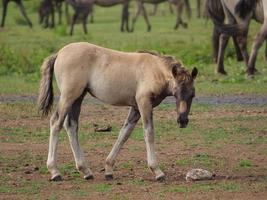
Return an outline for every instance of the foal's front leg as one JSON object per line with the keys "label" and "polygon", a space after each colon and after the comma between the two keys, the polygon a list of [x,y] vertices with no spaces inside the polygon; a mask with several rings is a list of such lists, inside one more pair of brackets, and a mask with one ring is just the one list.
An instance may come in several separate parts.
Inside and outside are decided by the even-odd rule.
{"label": "foal's front leg", "polygon": [[119,152],[123,145],[127,140],[132,132],[136,124],[140,118],[140,116],[139,112],[136,108],[132,107],[129,112],[128,116],[120,132],[117,140],[113,147],[106,160],[105,171],[105,176],[107,180],[109,180],[113,179],[113,168],[114,164]]}
{"label": "foal's front leg", "polygon": [[138,100],[138,105],[142,120],[144,132],[145,142],[146,142],[147,156],[148,166],[151,170],[151,171],[155,173],[156,177],[156,180],[161,181],[165,180],[165,175],[161,170],[158,165],[156,158],[155,152],[154,141],[154,136],[153,117],[153,112],[152,114],[153,108],[150,99],[145,97],[140,97],[142,98]]}

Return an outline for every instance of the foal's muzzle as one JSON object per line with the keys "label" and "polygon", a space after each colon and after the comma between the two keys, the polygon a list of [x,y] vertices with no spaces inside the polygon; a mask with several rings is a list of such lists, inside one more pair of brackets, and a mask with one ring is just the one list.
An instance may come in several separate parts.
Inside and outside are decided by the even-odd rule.
{"label": "foal's muzzle", "polygon": [[178,123],[180,128],[186,128],[189,121],[187,116],[184,114],[180,114],[180,115],[177,119],[177,123]]}

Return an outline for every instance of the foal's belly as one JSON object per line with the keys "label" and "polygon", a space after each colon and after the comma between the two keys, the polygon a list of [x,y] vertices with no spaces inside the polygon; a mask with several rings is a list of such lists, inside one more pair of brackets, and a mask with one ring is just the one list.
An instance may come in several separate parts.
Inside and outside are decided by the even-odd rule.
{"label": "foal's belly", "polygon": [[116,106],[135,106],[136,104],[135,97],[131,95],[127,95],[120,92],[104,93],[100,93],[96,91],[93,91],[89,90],[89,92],[92,96],[105,103]]}
{"label": "foal's belly", "polygon": [[117,81],[111,81],[111,82],[99,79],[95,81],[90,82],[88,90],[90,94],[101,101],[112,105],[121,106],[132,106],[136,105],[135,96],[136,92],[134,86],[128,83],[120,82],[119,76]]}

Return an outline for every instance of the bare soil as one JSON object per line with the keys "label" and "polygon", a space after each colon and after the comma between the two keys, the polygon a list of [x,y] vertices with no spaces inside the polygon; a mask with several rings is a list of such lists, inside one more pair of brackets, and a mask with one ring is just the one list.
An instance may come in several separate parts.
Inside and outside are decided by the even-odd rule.
{"label": "bare soil", "polygon": [[[267,199],[267,145],[266,141],[267,133],[267,107],[263,105],[265,100],[253,99],[257,106],[236,106],[222,106],[220,102],[207,107],[196,106],[192,111],[190,124],[187,129],[181,130],[175,125],[176,113],[172,105],[155,109],[154,116],[156,136],[156,145],[158,160],[167,177],[166,181],[162,183],[156,182],[153,174],[147,169],[145,144],[142,138],[142,124],[138,124],[135,131],[120,153],[115,168],[115,179],[111,181],[105,181],[103,170],[105,159],[117,137],[120,128],[128,112],[128,108],[107,106],[88,98],[82,108],[80,124],[80,139],[86,158],[95,176],[95,180],[87,181],[83,180],[81,175],[76,171],[73,156],[65,133],[62,130],[58,153],[58,164],[64,178],[63,182],[55,183],[49,181],[50,176],[45,168],[48,145],[49,118],[41,118],[37,115],[35,105],[28,100],[34,101],[36,97],[23,97],[1,97],[0,116],[0,199],[243,199]],[[185,182],[185,175],[188,170],[198,167],[208,169],[216,174],[215,180],[196,182]],[[112,132],[95,133],[93,124],[112,126]],[[243,101],[234,100],[235,103]]]}

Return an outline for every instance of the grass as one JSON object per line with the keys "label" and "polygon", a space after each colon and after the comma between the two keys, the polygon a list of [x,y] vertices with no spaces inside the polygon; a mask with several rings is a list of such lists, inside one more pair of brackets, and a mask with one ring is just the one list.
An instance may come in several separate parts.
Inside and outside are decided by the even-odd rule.
{"label": "grass", "polygon": [[251,161],[249,160],[242,160],[240,161],[239,162],[237,168],[240,169],[245,169],[243,168],[247,169],[252,167],[253,166]]}
{"label": "grass", "polygon": [[207,154],[195,154],[193,156],[177,160],[176,161],[175,163],[179,166],[186,167],[191,167],[189,166],[196,168],[205,168],[212,169],[218,162],[219,164],[219,158],[218,160]]}
{"label": "grass", "polygon": [[92,186],[92,189],[98,192],[102,193],[106,193],[110,191],[111,190],[111,186],[109,184],[105,183],[98,183],[100,184],[96,184]]}

